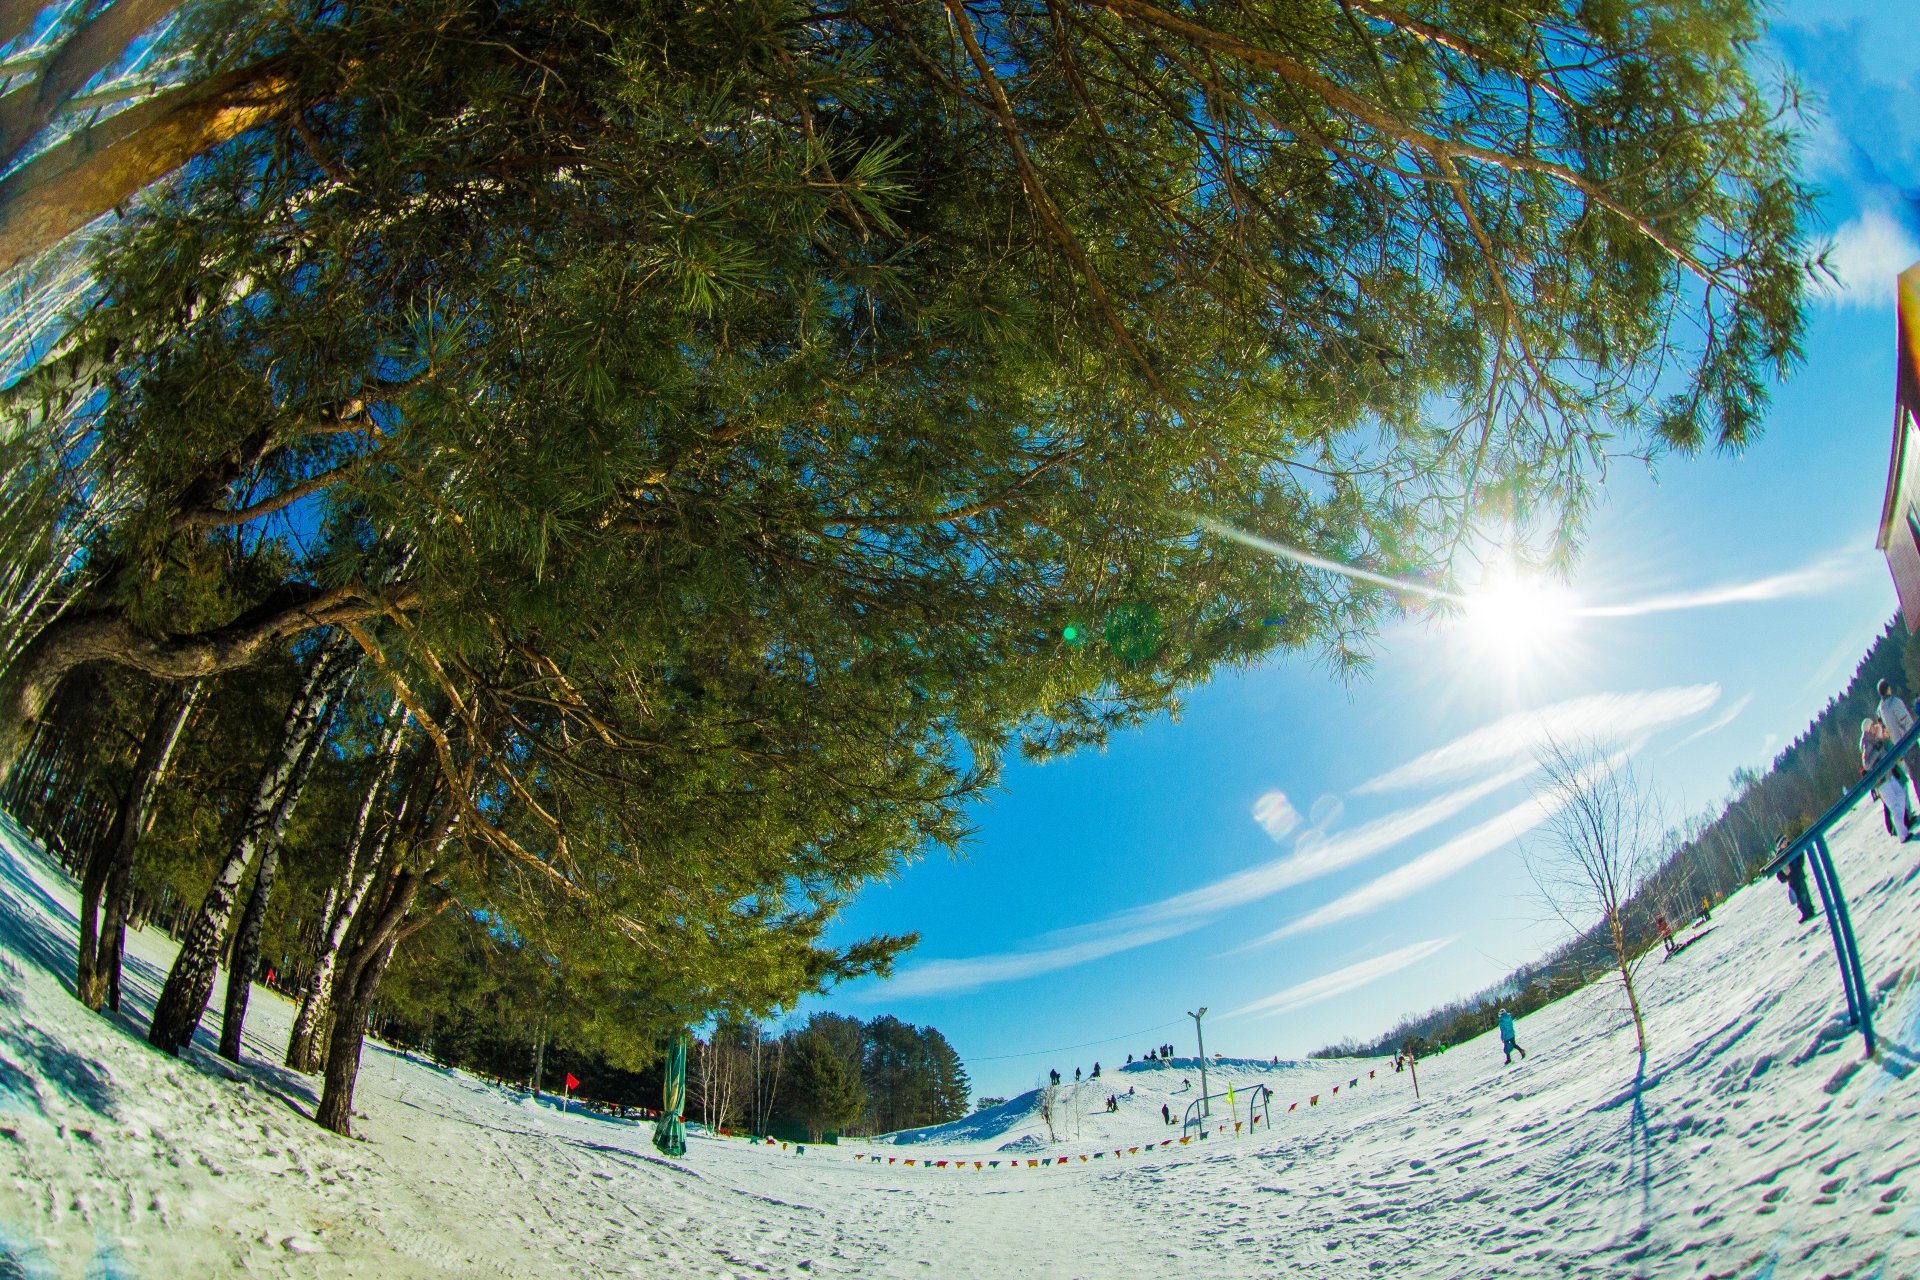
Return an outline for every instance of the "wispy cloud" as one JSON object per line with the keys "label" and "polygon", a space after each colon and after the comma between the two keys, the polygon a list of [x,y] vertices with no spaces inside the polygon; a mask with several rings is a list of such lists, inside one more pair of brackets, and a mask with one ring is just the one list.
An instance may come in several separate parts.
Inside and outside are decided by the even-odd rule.
{"label": "wispy cloud", "polygon": [[1549,740],[1569,741],[1602,735],[1614,739],[1636,737],[1703,712],[1719,699],[1721,686],[1712,683],[1624,693],[1589,695],[1510,715],[1420,756],[1355,787],[1356,793],[1374,793],[1434,785],[1518,759],[1532,760]]}
{"label": "wispy cloud", "polygon": [[1123,912],[1108,923],[1118,927],[1149,925],[1192,916],[1207,915],[1273,895],[1285,889],[1331,873],[1378,854],[1461,812],[1472,804],[1528,776],[1536,766],[1530,761],[1414,806],[1401,809],[1347,831],[1300,844],[1292,854],[1247,869],[1157,902]]}
{"label": "wispy cloud", "polygon": [[1301,817],[1282,791],[1270,790],[1261,796],[1253,807],[1252,814],[1255,821],[1275,841],[1280,840],[1300,825]]}
{"label": "wispy cloud", "polygon": [[1295,1010],[1355,990],[1426,959],[1455,942],[1456,935],[1416,943],[1298,984],[1232,1011],[1222,1017],[1268,1017]]}
{"label": "wispy cloud", "polygon": [[996,983],[1028,978],[1082,964],[1188,932],[1205,921],[1196,919],[1166,924],[1157,929],[1142,929],[1041,949],[956,959],[935,959],[912,964],[886,982],[862,992],[868,998],[892,998],[969,992]]}
{"label": "wispy cloud", "polygon": [[1909,223],[1892,207],[1869,207],[1837,229],[1826,256],[1834,278],[1824,282],[1821,291],[1828,302],[1841,307],[1875,308],[1894,304],[1896,276],[1920,259],[1920,238]]}
{"label": "wispy cloud", "polygon": [[1620,604],[1583,606],[1578,612],[1586,617],[1628,617],[1740,603],[1824,594],[1857,582],[1877,561],[1879,557],[1836,552],[1799,569],[1742,582],[1722,584],[1697,590],[1665,594]]}
{"label": "wispy cloud", "polygon": [[1031,977],[1104,958],[1194,931],[1225,910],[1245,905],[1377,855],[1454,816],[1476,802],[1528,776],[1536,766],[1530,761],[1421,803],[1388,814],[1348,831],[1301,841],[1290,854],[1153,903],[1131,908],[1097,921],[1048,933],[1029,948],[963,958],[927,960],[909,964],[887,981],[868,989],[869,998],[948,994]]}
{"label": "wispy cloud", "polygon": [[1536,795],[1491,819],[1473,827],[1410,862],[1240,948],[1244,951],[1367,913],[1429,887],[1503,847],[1547,820],[1565,804],[1556,794]]}
{"label": "wispy cloud", "polygon": [[1724,711],[1710,722],[1682,738],[1667,749],[1666,754],[1672,754],[1695,741],[1728,725],[1742,713],[1753,700],[1754,694],[1749,692],[1738,699]]}

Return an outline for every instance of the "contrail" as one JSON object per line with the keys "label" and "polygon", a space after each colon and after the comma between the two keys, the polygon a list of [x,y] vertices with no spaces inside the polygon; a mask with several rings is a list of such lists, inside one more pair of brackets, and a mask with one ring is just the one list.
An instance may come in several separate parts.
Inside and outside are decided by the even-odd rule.
{"label": "contrail", "polygon": [[[1659,595],[1617,604],[1569,605],[1560,610],[1561,616],[1596,618],[1620,618],[1822,594],[1846,585],[1860,577],[1863,570],[1858,558],[1835,553],[1802,568],[1746,582],[1724,584],[1700,590]],[[1439,600],[1471,605],[1474,597],[1441,589],[1419,581],[1389,576],[1322,557],[1303,550],[1263,538],[1202,515],[1188,513],[1184,516],[1219,536],[1287,560],[1354,579]]]}
{"label": "contrail", "polygon": [[1465,602],[1466,597],[1418,581],[1393,577],[1318,556],[1306,551],[1262,538],[1205,516],[1190,513],[1188,517],[1217,535],[1300,564],[1393,589],[1461,603]]}

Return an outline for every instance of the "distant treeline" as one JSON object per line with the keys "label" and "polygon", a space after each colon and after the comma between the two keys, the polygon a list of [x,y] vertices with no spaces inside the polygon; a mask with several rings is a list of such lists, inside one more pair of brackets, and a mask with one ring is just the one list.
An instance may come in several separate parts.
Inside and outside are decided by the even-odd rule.
{"label": "distant treeline", "polygon": [[[1659,944],[1654,919],[1662,914],[1677,927],[1699,916],[1705,900],[1715,902],[1752,881],[1770,859],[1778,836],[1799,834],[1822,816],[1860,777],[1859,727],[1863,718],[1876,714],[1878,681],[1886,678],[1909,703],[1920,688],[1920,644],[1896,618],[1889,623],[1858,665],[1849,683],[1761,773],[1744,767],[1732,773],[1730,795],[1714,813],[1698,815],[1675,829],[1625,913],[1638,952]],[[1373,1056],[1394,1053],[1409,1044],[1420,1054],[1463,1042],[1488,1030],[1501,1006],[1521,1016],[1610,973],[1608,952],[1597,919],[1593,929],[1479,992],[1400,1021],[1379,1037],[1346,1040],[1315,1051],[1309,1057]]]}
{"label": "distant treeline", "polygon": [[754,1024],[726,1023],[697,1045],[691,1061],[689,1114],[715,1127],[816,1138],[823,1133],[873,1134],[948,1122],[969,1114],[970,1082],[960,1058],[943,1035],[931,1026],[914,1026],[888,1014],[864,1022],[848,1015],[816,1012],[804,1025],[775,1038]]}

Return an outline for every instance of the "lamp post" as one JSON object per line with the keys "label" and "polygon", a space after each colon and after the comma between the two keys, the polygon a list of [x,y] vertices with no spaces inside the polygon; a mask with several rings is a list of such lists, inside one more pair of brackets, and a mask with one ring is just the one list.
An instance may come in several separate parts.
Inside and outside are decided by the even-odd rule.
{"label": "lamp post", "polygon": [[1201,1020],[1208,1011],[1207,1007],[1203,1006],[1196,1012],[1188,1010],[1188,1015],[1194,1019],[1196,1024],[1196,1035],[1199,1047],[1200,1071],[1202,1078],[1202,1088],[1201,1111],[1203,1116],[1210,1118],[1210,1106],[1208,1102],[1208,1089],[1204,1041]]}

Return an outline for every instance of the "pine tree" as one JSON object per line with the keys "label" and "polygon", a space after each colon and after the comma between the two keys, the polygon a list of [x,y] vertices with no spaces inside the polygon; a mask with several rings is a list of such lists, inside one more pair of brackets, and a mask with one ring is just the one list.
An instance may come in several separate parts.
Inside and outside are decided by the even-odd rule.
{"label": "pine tree", "polygon": [[789,1107],[804,1121],[811,1140],[818,1141],[823,1133],[838,1130],[858,1119],[867,1102],[858,1072],[847,1064],[828,1033],[803,1030],[794,1036],[787,1063]]}

